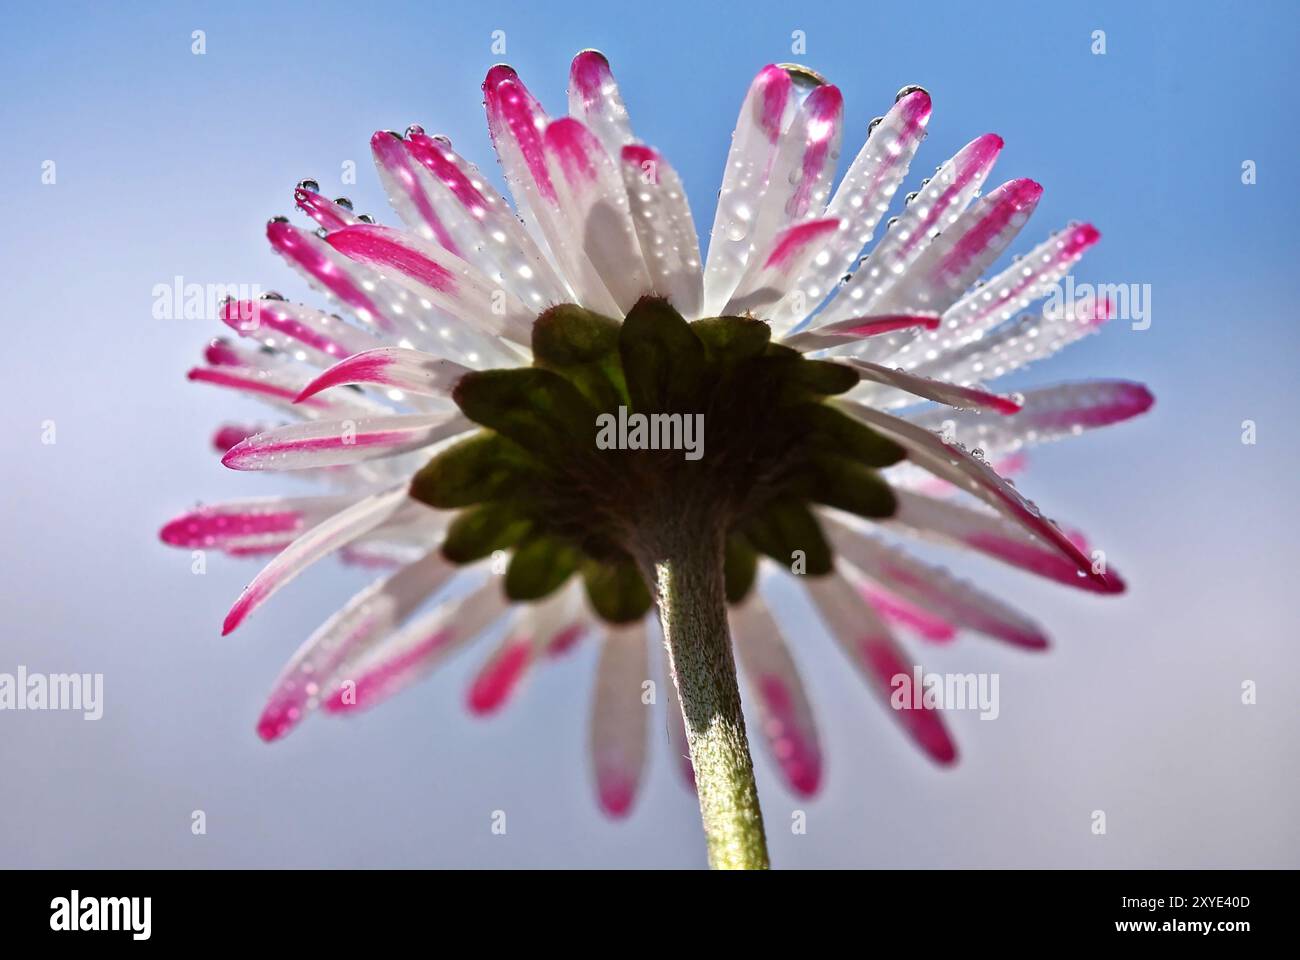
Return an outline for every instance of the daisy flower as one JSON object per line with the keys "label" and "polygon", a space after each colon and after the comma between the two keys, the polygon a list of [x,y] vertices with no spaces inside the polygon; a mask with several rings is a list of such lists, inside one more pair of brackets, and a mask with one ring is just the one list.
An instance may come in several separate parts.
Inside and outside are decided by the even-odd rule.
{"label": "daisy flower", "polygon": [[[379,175],[402,226],[382,226],[303,180],[293,197],[313,226],[276,216],[266,228],[271,247],[333,304],[325,310],[272,296],[223,304],[222,319],[250,343],[216,339],[188,378],[265,399],[289,424],[221,428],[214,440],[230,469],[292,471],[321,482],[322,493],[205,505],[166,524],[161,539],[179,547],[272,557],[236,601],[223,626],[228,634],[310,565],[332,554],[380,572],[303,643],[277,679],[256,729],[266,741],[283,737],[314,710],[349,714],[399,693],[477,637],[499,637],[467,693],[471,711],[490,714],[508,700],[531,669],[585,637],[601,644],[589,737],[599,804],[613,816],[629,812],[644,772],[648,727],[649,634],[663,634],[670,726],[697,791],[712,865],[763,868],[767,858],[734,661],[739,660],[760,733],[791,791],[817,791],[824,769],[811,703],[763,594],[780,570],[801,583],[848,661],[883,702],[913,663],[895,633],[944,642],[963,629],[1031,651],[1048,642],[1032,618],[899,546],[909,535],[956,546],[1080,590],[1116,594],[1124,585],[1077,533],[1047,517],[1012,484],[1026,447],[1132,418],[1153,402],[1142,385],[1114,380],[1065,383],[1007,395],[985,385],[1095,331],[1111,313],[1106,302],[1065,303],[1033,311],[1100,235],[1091,225],[1067,225],[987,281],[980,280],[1029,220],[1043,189],[1026,178],[983,189],[1004,142],[993,133],[977,137],[895,204],[931,116],[926,90],[905,86],[835,185],[844,116],[840,90],[801,65],[767,65],[755,77],[739,110],[705,259],[678,172],[635,133],[605,56],[585,50],[571,64],[567,116],[552,118],[509,66],[492,67],[483,85],[489,133],[514,201],[513,209],[445,137],[381,131],[370,141]],[[943,765],[957,754],[937,708],[889,711],[922,752]]]}

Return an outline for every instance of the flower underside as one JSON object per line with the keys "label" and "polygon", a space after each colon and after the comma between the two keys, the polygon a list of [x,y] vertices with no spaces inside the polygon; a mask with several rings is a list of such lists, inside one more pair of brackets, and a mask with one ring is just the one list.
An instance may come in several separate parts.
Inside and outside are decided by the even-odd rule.
{"label": "flower underside", "polygon": [[[485,428],[436,455],[412,480],[411,496],[434,507],[458,509],[441,550],[453,563],[471,563],[498,551],[513,551],[505,576],[505,594],[516,601],[540,600],[580,574],[593,609],[608,623],[629,623],[644,616],[652,603],[643,573],[658,557],[665,532],[713,527],[726,533],[725,575],[728,602],[740,602],[753,584],[760,553],[815,577],[832,571],[832,552],[809,505],[822,504],[874,519],[894,514],[895,495],[875,470],[902,460],[905,450],[824,401],[857,385],[858,374],[838,364],[806,359],[794,349],[771,343],[768,323],[751,317],[725,316],[687,322],[664,298],[644,297],[621,322],[571,304],[556,306],[539,315],[532,329],[533,366],[467,373],[452,396],[467,417]],[[699,447],[690,457],[644,436],[613,448],[599,441],[600,425],[640,414],[656,438],[691,419]]]}
{"label": "flower underside", "polygon": [[175,547],[272,558],[239,594],[221,626],[229,634],[306,570],[327,557],[383,570],[313,630],[278,674],[256,727],[266,741],[282,738],[315,712],[352,715],[407,691],[464,648],[498,637],[467,689],[466,707],[477,716],[499,711],[543,664],[583,640],[598,645],[587,742],[598,801],[609,816],[628,816],[647,768],[651,621],[662,632],[669,741],[698,796],[711,864],[758,867],[768,862],[745,724],[747,709],[786,786],[801,798],[817,792],[825,774],[816,714],[762,565],[789,570],[818,623],[920,751],[943,766],[959,755],[938,706],[893,710],[894,679],[920,669],[904,633],[927,644],[971,633],[1030,652],[1048,647],[1047,633],[1030,615],[905,549],[908,537],[972,553],[1076,590],[1117,595],[1126,583],[1082,532],[1050,518],[1013,483],[1029,447],[1130,420],[1154,402],[1144,385],[1119,379],[1069,381],[1004,395],[986,385],[1074,344],[1119,314],[1108,297],[1078,296],[1067,278],[1101,234],[1090,224],[1073,222],[994,270],[1037,207],[1043,187],[1024,177],[988,184],[1005,142],[993,132],[974,137],[909,193],[904,185],[929,129],[931,96],[904,86],[837,180],[845,114],[841,90],[803,66],[770,63],[756,74],[738,109],[705,253],[681,175],[633,126],[606,57],[589,49],[573,58],[566,116],[552,116],[509,66],[492,66],[482,85],[487,124],[511,200],[442,136],[376,131],[369,145],[400,226],[379,224],[302,180],[292,196],[317,231],[274,217],[265,230],[272,249],[336,306],[325,310],[273,296],[225,302],[219,318],[260,349],[214,339],[188,378],[267,401],[291,423],[224,424],[212,441],[232,470],[291,471],[324,484],[317,494],[245,498],[195,507],[165,524],[160,538]]}

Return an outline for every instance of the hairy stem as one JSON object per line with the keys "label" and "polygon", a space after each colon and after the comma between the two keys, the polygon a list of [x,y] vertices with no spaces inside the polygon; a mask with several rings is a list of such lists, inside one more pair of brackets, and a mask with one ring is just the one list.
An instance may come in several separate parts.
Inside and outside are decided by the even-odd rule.
{"label": "hairy stem", "polygon": [[648,560],[673,677],[682,707],[711,866],[716,869],[766,869],[769,865],[763,825],[744,722],[726,614],[723,572],[723,539],[720,531],[680,529],[660,539]]}

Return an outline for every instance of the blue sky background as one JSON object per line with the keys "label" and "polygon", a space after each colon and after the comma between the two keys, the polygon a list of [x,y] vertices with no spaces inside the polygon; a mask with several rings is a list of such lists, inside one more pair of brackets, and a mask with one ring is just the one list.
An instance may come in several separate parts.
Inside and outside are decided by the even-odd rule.
{"label": "blue sky background", "polygon": [[[9,209],[0,465],[4,472],[1,668],[105,673],[105,718],[93,723],[65,713],[0,713],[0,866],[702,865],[695,800],[679,786],[657,720],[646,787],[629,822],[612,826],[595,811],[584,754],[594,646],[543,669],[504,715],[484,723],[463,715],[463,688],[484,653],[468,654],[385,708],[347,722],[316,720],[274,747],[257,741],[252,727],[272,678],[299,643],[365,576],[330,564],[303,577],[232,637],[219,638],[220,619],[256,566],[212,557],[205,577],[155,539],[159,523],[196,502],[276,492],[284,482],[224,471],[207,444],[217,421],[256,420],[260,409],[182,379],[218,322],[151,319],[155,283],[245,283],[305,294],[263,242],[264,219],[290,210],[293,183],[308,175],[391,223],[367,153],[370,133],[419,121],[500,180],[487,139],[478,84],[493,61],[509,60],[548,107],[560,112],[571,54],[592,45],[610,56],[639,134],[666,153],[683,176],[698,220],[707,226],[736,113],[751,75],[766,62],[802,59],[846,93],[845,165],[902,84],[924,84],[936,105],[914,180],[975,135],[994,130],[1008,141],[994,176],[1033,176],[1047,191],[1019,249],[1073,218],[1096,222],[1104,240],[1075,271],[1077,281],[1151,284],[1153,325],[1139,332],[1120,322],[1017,380],[1019,384],[1104,375],[1150,382],[1158,404],[1143,420],[1035,452],[1022,488],[1093,535],[1131,582],[1130,594],[1111,600],[1058,589],[974,560],[953,563],[1053,627],[1055,650],[1035,658],[966,636],[952,648],[920,650],[929,669],[1001,672],[1002,718],[952,717],[963,762],[942,773],[914,755],[795,595],[781,609],[818,713],[829,768],[821,796],[796,802],[758,759],[774,862],[787,866],[1300,866],[1296,613],[1297,321],[1298,8],[1288,3],[697,4],[672,1],[642,4],[416,3],[31,4],[8,11],[0,52],[0,172]],[[489,832],[492,810],[508,811],[507,836]],[[1090,834],[1092,810],[1107,810],[1108,835]],[[1259,683],[1258,705],[1239,703],[1245,679]],[[790,833],[792,810],[807,810],[808,834]],[[207,812],[208,835],[190,834],[193,809]],[[338,184],[345,160],[357,162],[358,185]],[[1241,444],[1242,420],[1257,421],[1258,444]],[[1242,161],[1257,162],[1258,184],[1241,184]],[[490,52],[493,30],[506,31],[506,57]],[[190,53],[194,29],[206,30],[206,55]],[[807,54],[791,55],[793,30],[806,32]],[[57,184],[41,184],[43,161],[57,163]],[[1089,52],[1096,29],[1106,31],[1106,55]],[[57,423],[57,444],[40,443],[45,420]]]}

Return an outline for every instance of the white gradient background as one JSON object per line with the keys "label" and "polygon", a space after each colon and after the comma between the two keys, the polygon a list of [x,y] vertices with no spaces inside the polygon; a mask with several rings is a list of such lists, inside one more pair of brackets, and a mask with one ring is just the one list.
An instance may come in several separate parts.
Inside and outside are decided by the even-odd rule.
{"label": "white gradient background", "polygon": [[[157,543],[159,524],[197,501],[276,492],[286,481],[224,471],[208,444],[215,423],[256,419],[261,409],[182,378],[219,323],[151,320],[151,288],[174,277],[304,292],[263,242],[264,219],[290,210],[292,184],[305,175],[387,217],[367,153],[372,131],[419,121],[494,173],[478,92],[493,29],[506,30],[510,60],[549,107],[560,110],[570,55],[588,45],[610,55],[639,133],[673,159],[706,226],[739,100],[758,66],[790,57],[790,31],[807,31],[807,61],[842,86],[848,105],[843,165],[902,84],[925,84],[936,106],[915,179],[986,129],[1008,140],[995,176],[1037,178],[1048,190],[1020,248],[1070,219],[1092,219],[1104,240],[1076,271],[1078,281],[1151,283],[1154,324],[1141,333],[1120,322],[1018,380],[1018,385],[1105,374],[1149,381],[1158,403],[1144,419],[1035,452],[1021,488],[1092,536],[1131,583],[1118,600],[1064,590],[971,558],[952,563],[1049,625],[1054,649],[1034,657],[968,635],[946,648],[912,646],[929,669],[1001,673],[1001,717],[950,716],[963,758],[942,772],[914,753],[793,591],[780,611],[815,704],[828,763],[822,794],[799,802],[783,790],[765,756],[756,762],[776,866],[1300,866],[1296,573],[1297,377],[1297,24],[1293,4],[906,4],[747,4],[728,15],[695,2],[618,5],[512,3],[59,5],[8,11],[0,52],[4,265],[0,671],[103,672],[105,717],[0,712],[0,866],[702,866],[703,850],[694,799],[681,787],[658,720],[644,790],[629,821],[610,824],[596,811],[584,754],[594,645],[541,669],[502,716],[477,722],[462,709],[467,680],[485,651],[470,652],[384,708],[350,720],[318,719],[271,747],[252,732],[262,699],[284,659],[367,575],[328,563],[302,577],[229,639],[218,636],[222,615],[256,567],[211,555],[206,576],[191,575],[189,554]],[[339,186],[340,162],[357,161],[359,185]],[[1108,55],[1089,55],[1091,30],[1107,30]],[[190,30],[207,30],[207,55],[190,55]],[[489,832],[492,810],[508,812],[507,836]],[[1092,810],[1106,810],[1108,835],[1090,834]],[[1244,159],[1258,163],[1258,185],[1239,183]],[[1258,445],[1239,442],[1245,418],[1258,422]],[[192,810],[206,811],[208,835],[190,834]],[[39,183],[45,159],[57,161],[58,185]],[[1245,679],[1258,683],[1258,705],[1239,703]],[[793,809],[807,810],[807,835],[790,832]],[[57,445],[40,444],[42,421],[57,422]]]}

